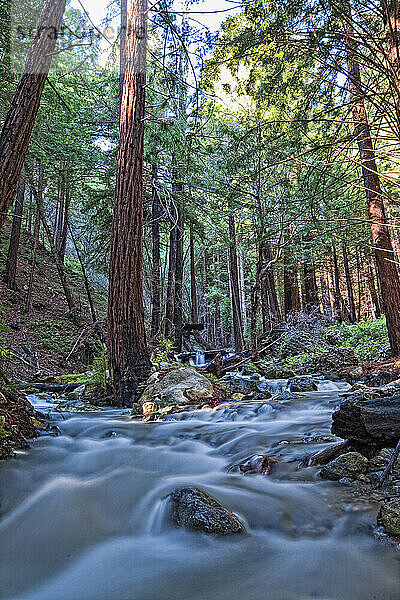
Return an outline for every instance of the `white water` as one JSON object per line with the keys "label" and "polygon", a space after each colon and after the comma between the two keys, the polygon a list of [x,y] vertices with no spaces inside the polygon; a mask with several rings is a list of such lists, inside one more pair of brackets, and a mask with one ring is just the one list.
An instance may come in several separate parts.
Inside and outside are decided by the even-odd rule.
{"label": "white water", "polygon": [[[296,463],[286,461],[269,477],[228,474],[226,469],[256,453],[275,454],[287,461],[324,448],[330,436],[331,411],[338,405],[338,384],[321,383],[322,390],[284,404],[259,404],[181,414],[177,419],[167,423],[145,423],[134,421],[120,411],[54,417],[62,435],[37,439],[30,450],[3,464],[0,471],[2,521],[0,525],[1,597],[10,600],[239,600],[400,600],[399,552],[373,539],[377,507],[371,500],[354,498],[353,488],[319,480],[317,469],[296,470]],[[166,494],[187,485],[203,488],[240,516],[249,532],[242,536],[219,538],[172,527],[166,519]]]}

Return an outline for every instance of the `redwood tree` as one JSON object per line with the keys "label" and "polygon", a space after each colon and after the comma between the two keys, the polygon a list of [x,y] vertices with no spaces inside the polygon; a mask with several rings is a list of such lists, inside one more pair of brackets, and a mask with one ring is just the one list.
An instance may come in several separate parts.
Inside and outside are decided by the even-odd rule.
{"label": "redwood tree", "polygon": [[59,31],[65,10],[66,0],[46,0],[39,19],[35,37],[27,58],[26,64],[4,122],[0,138],[0,228],[3,226],[20,178],[32,131],[40,104],[43,91],[50,67]]}
{"label": "redwood tree", "polygon": [[142,275],[143,253],[142,243],[143,209],[143,167],[146,67],[147,9],[147,0],[129,0],[127,8],[127,25],[125,55],[125,69],[121,107],[119,148],[116,175],[116,186],[114,206],[109,277],[108,339],[109,359],[113,372],[117,403],[126,405],[132,402],[139,383],[149,375],[151,368],[147,347],[144,317]]}
{"label": "redwood tree", "polygon": [[348,76],[350,95],[350,101],[355,131],[355,137],[358,145],[365,190],[373,244],[375,253],[378,277],[382,291],[382,295],[390,345],[393,355],[398,356],[400,352],[400,281],[396,265],[393,259],[393,249],[385,213],[384,203],[367,114],[365,107],[359,64],[357,58],[357,49],[353,40],[353,30],[350,25],[348,32]]}

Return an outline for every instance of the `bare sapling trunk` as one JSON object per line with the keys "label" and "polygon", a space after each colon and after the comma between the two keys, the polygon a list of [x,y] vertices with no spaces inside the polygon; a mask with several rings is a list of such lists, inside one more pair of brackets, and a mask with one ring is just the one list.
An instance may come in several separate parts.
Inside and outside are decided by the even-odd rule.
{"label": "bare sapling trunk", "polygon": [[13,290],[17,290],[16,280],[17,264],[18,253],[21,229],[23,210],[25,191],[25,183],[22,177],[18,184],[15,201],[9,245],[6,261],[6,265],[4,275],[4,281],[9,288]]}
{"label": "bare sapling trunk", "polygon": [[240,299],[238,272],[238,264],[236,244],[236,240],[235,221],[232,212],[229,216],[229,235],[230,239],[229,254],[229,269],[230,279],[231,299],[233,322],[234,340],[235,352],[242,352],[245,346],[243,331],[242,314]]}
{"label": "bare sapling trunk", "polygon": [[143,300],[142,272],[143,268],[143,164],[146,74],[147,28],[147,0],[128,0],[124,82],[121,106],[119,147],[116,174],[116,186],[113,217],[109,279],[108,334],[109,363],[113,373],[117,404],[129,405],[134,400],[139,383],[147,378],[151,370],[151,366],[147,346]]}
{"label": "bare sapling trunk", "polygon": [[191,319],[193,324],[197,323],[198,318],[197,297],[196,277],[195,260],[193,229],[192,224],[190,226],[190,239],[189,243],[190,247],[190,272],[191,294]]}
{"label": "bare sapling trunk", "polygon": [[342,248],[343,257],[345,273],[346,281],[347,292],[349,304],[349,317],[350,323],[354,324],[356,321],[356,310],[355,305],[354,294],[350,270],[348,256],[347,247],[346,243],[343,243]]}
{"label": "bare sapling trunk", "polygon": [[66,0],[46,0],[41,13],[34,40],[28,55],[26,64],[4,122],[0,138],[0,230],[3,226],[11,203],[15,194],[18,182],[21,176],[23,167],[31,136],[40,104],[43,91],[50,67],[66,5]]}

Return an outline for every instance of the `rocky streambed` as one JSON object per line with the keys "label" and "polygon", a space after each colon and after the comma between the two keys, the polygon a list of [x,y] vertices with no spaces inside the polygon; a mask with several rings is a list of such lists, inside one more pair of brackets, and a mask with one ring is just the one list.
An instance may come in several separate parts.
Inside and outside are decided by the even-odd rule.
{"label": "rocky streambed", "polygon": [[[399,600],[399,554],[397,546],[376,521],[383,494],[373,487],[370,474],[379,472],[382,463],[359,460],[361,471],[340,471],[340,477],[321,478],[321,466],[298,468],[304,457],[326,449],[339,440],[330,433],[332,412],[337,408],[348,385],[317,379],[315,390],[299,392],[287,389],[287,382],[262,380],[263,391],[212,407],[213,393],[199,399],[197,411],[186,391],[179,392],[193,404],[179,412],[159,415],[154,423],[131,417],[131,411],[110,409],[85,413],[54,412],[56,404],[51,396],[29,397],[41,412],[49,412],[50,423],[61,431],[58,437],[39,437],[29,448],[3,464],[0,471],[2,521],[0,525],[1,595],[9,600],[62,600],[101,599],[132,600],[163,599],[226,600],[236,596],[244,600],[278,599]],[[215,522],[221,525],[220,531],[206,531]],[[391,514],[395,507],[388,504],[384,511]]]}

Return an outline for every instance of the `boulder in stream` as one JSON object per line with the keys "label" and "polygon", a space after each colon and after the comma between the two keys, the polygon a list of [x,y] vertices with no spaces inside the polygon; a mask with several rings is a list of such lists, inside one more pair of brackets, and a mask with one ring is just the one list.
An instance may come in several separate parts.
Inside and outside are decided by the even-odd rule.
{"label": "boulder in stream", "polygon": [[383,525],[385,532],[390,535],[397,537],[400,537],[400,498],[394,498],[386,500],[382,503],[378,517],[378,524]]}
{"label": "boulder in stream", "polygon": [[169,497],[171,504],[171,515],[173,522],[179,526],[189,529],[222,536],[236,534],[244,532],[244,527],[237,517],[216,500],[200,489],[187,487],[176,491],[170,494]]}
{"label": "boulder in stream", "polygon": [[368,460],[364,456],[357,452],[349,452],[342,455],[330,462],[321,470],[320,474],[321,478],[336,481],[342,479],[342,478],[355,479],[360,475],[366,473],[368,468]]}
{"label": "boulder in stream", "polygon": [[317,382],[313,379],[309,377],[295,377],[288,380],[288,390],[292,392],[304,392],[317,391],[318,387]]}
{"label": "boulder in stream", "polygon": [[161,375],[156,373],[150,377],[149,381],[140,398],[140,403],[143,405],[147,403],[157,403],[159,407],[189,404],[206,400],[213,397],[213,387],[211,381],[193,368],[189,367],[182,367]]}
{"label": "boulder in stream", "polygon": [[241,464],[233,466],[229,470],[230,473],[235,470],[239,473],[246,474],[244,475],[255,474],[270,475],[271,472],[275,465],[280,462],[275,458],[270,456],[260,455],[254,455]]}

